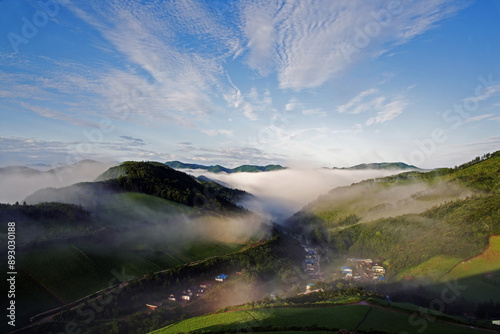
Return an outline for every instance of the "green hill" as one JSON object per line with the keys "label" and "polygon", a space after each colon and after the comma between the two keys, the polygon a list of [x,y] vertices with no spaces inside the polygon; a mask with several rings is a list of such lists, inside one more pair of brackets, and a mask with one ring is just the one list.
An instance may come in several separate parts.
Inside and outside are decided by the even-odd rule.
{"label": "green hill", "polygon": [[136,192],[154,196],[188,206],[204,210],[216,211],[241,212],[241,208],[233,203],[239,201],[248,194],[240,190],[230,189],[213,182],[201,182],[186,174],[159,163],[153,162],[125,162],[109,169],[98,177],[95,182],[81,183],[69,187],[58,189],[51,188],[39,190],[25,199],[29,203],[36,203],[44,201],[54,201],[78,204],[91,207],[96,207],[102,194],[126,192]]}
{"label": "green hill", "polygon": [[[42,203],[34,205],[14,205],[0,204],[0,223],[15,221],[17,231],[17,253],[16,264],[19,274],[19,293],[16,298],[19,324],[26,324],[31,316],[68,303],[108,287],[114,272],[125,273],[128,278],[138,277],[154,272],[240,250],[251,235],[239,236],[224,231],[232,229],[231,218],[218,214],[202,214],[193,208],[146,194],[124,192],[101,194],[90,211],[76,205],[59,203]],[[6,244],[7,233],[0,233],[1,244]],[[0,258],[5,264],[7,260],[5,253]],[[5,289],[6,280],[0,286]]]}
{"label": "green hill", "polygon": [[[49,188],[38,191],[26,199],[27,204],[16,205],[0,204],[0,223],[15,221],[18,231],[18,255],[16,264],[26,289],[17,299],[19,307],[18,317],[19,323],[26,323],[30,316],[56,306],[61,306],[107,287],[113,278],[113,272],[125,272],[128,278],[137,277],[212,257],[234,252],[243,248],[252,237],[262,238],[264,233],[259,234],[260,218],[247,216],[248,212],[233,203],[249,195],[242,191],[227,188],[217,183],[200,181],[186,174],[158,163],[144,162],[127,162],[110,169],[98,178],[102,181],[81,183],[59,189]],[[0,240],[7,241],[7,232],[1,232]],[[27,306],[31,300],[39,300],[36,305]],[[7,259],[2,255],[1,259],[6,263]]]}
{"label": "green hill", "polygon": [[243,165],[231,169],[219,165],[211,166],[207,166],[196,164],[191,164],[183,163],[179,161],[169,161],[164,164],[170,167],[177,169],[201,169],[206,170],[213,173],[219,173],[223,172],[228,173],[249,172],[251,173],[272,171],[285,169],[287,168],[280,165],[268,165],[264,166],[250,165]]}
{"label": "green hill", "polygon": [[388,270],[387,278],[398,280],[402,279],[427,278],[438,281],[455,265],[461,261],[479,254],[488,246],[490,236],[500,233],[500,196],[499,192],[500,172],[500,152],[496,152],[457,167],[427,172],[408,172],[380,179],[364,181],[347,187],[337,188],[322,196],[289,219],[286,223],[292,230],[307,238],[348,257],[362,257],[379,259]]}

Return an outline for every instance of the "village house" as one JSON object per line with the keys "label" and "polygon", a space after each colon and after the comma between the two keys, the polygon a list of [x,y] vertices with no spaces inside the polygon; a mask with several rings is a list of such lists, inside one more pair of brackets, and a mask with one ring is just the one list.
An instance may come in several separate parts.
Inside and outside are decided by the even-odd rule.
{"label": "village house", "polygon": [[206,289],[211,287],[214,284],[210,281],[205,281],[200,284],[200,288]]}
{"label": "village house", "polygon": [[341,269],[342,274],[346,277],[344,278],[351,278],[352,276],[352,269],[349,267],[345,266],[344,265]]}
{"label": "village house", "polygon": [[146,306],[150,309],[154,311],[158,309],[160,305],[146,304]]}
{"label": "village house", "polygon": [[227,279],[228,275],[222,274],[219,275],[215,277],[215,281],[223,282]]}
{"label": "village house", "polygon": [[381,266],[376,265],[378,266],[373,266],[372,268],[372,272],[376,273],[380,273],[384,274],[385,273],[385,269]]}

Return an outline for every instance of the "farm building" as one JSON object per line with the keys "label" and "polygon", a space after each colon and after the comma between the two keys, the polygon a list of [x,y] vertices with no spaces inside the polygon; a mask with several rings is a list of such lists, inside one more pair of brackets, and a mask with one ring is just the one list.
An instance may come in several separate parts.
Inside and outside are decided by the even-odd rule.
{"label": "farm building", "polygon": [[341,269],[342,273],[345,274],[352,274],[352,269],[350,267],[344,266]]}
{"label": "farm building", "polygon": [[222,282],[226,281],[224,280],[227,279],[228,275],[222,274],[221,274],[215,277],[216,282],[217,281]]}
{"label": "farm building", "polygon": [[146,305],[149,309],[153,310],[153,311],[158,309],[159,306],[151,304],[146,304]]}
{"label": "farm building", "polygon": [[200,288],[206,289],[211,287],[214,284],[210,281],[206,281],[201,283],[200,284]]}
{"label": "farm building", "polygon": [[342,274],[344,274],[346,278],[348,278],[352,277],[352,269],[350,267],[344,266],[343,265],[341,272],[342,270]]}

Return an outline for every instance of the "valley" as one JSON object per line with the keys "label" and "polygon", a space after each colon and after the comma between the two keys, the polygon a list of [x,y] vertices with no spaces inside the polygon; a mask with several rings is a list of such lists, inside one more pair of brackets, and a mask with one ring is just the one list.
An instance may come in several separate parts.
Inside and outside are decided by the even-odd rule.
{"label": "valley", "polygon": [[[23,325],[22,333],[68,332],[68,326],[83,333],[118,333],[237,332],[243,329],[262,332],[341,331],[398,333],[402,331],[434,333],[469,333],[496,329],[491,321],[497,318],[500,301],[499,267],[500,203],[499,191],[500,151],[454,168],[429,171],[404,171],[335,188],[311,201],[300,210],[279,224],[271,220],[265,211],[253,212],[241,204],[256,199],[256,195],[201,177],[194,177],[159,163],[127,162],[111,168],[91,182],[38,190],[21,203],[0,205],[1,222],[15,220],[19,230],[18,271],[18,322]],[[261,171],[256,173],[282,173],[287,171]]]}

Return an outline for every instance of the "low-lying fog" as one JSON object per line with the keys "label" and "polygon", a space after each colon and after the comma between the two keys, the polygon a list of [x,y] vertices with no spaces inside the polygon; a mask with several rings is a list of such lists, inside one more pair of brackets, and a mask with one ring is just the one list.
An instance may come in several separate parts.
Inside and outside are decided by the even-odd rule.
{"label": "low-lying fog", "polygon": [[253,211],[266,214],[276,222],[281,222],[321,195],[336,187],[345,186],[367,179],[382,177],[401,173],[401,170],[344,170],[322,169],[287,169],[278,171],[255,173],[214,173],[198,170],[181,170],[195,176],[203,175],[228,187],[244,190],[256,196],[257,200],[244,202],[240,204]]}
{"label": "low-lying fog", "polygon": [[0,203],[9,203],[13,204],[17,201],[21,202],[29,195],[40,189],[50,187],[58,188],[68,186],[80,182],[87,182],[94,181],[96,177],[103,173],[109,168],[117,164],[115,163],[101,163],[93,161],[83,161],[73,165],[69,165],[46,171],[34,168],[28,169],[21,167],[13,167],[3,168],[0,172]]}

